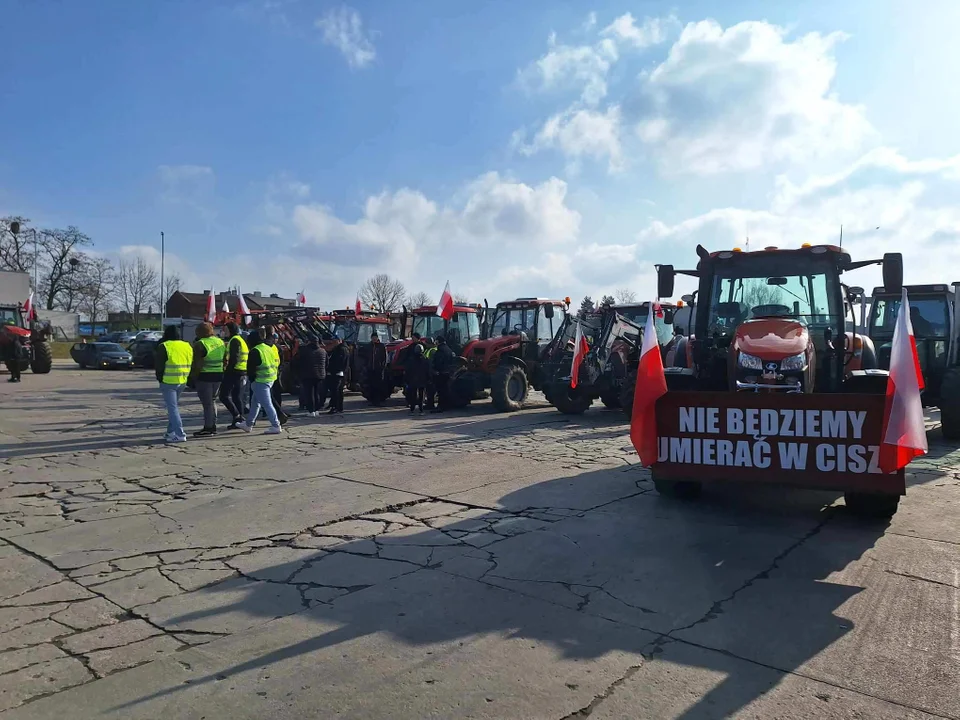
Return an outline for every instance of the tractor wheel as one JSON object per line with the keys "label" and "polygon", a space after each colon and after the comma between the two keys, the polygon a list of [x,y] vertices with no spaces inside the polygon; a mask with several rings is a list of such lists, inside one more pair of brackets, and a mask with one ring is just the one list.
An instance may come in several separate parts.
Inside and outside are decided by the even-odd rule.
{"label": "tractor wheel", "polygon": [[33,350],[30,368],[34,374],[46,374],[51,371],[53,358],[52,347],[49,342],[38,342],[33,345]]}
{"label": "tractor wheel", "polygon": [[464,369],[460,368],[453,373],[450,379],[448,389],[448,397],[451,409],[461,409],[468,406],[476,394],[472,378],[467,373]]}
{"label": "tractor wheel", "polygon": [[508,363],[499,365],[493,376],[491,383],[491,393],[494,407],[501,412],[507,412],[520,410],[527,398],[529,390],[526,374],[522,368],[516,365]]}
{"label": "tractor wheel", "polygon": [[569,415],[578,415],[582,414],[592,405],[593,399],[588,395],[578,392],[570,387],[566,384],[557,384],[552,387],[550,395],[551,402],[561,413]]}
{"label": "tractor wheel", "polygon": [[609,391],[603,394],[602,394],[600,398],[605,407],[609,409],[621,409],[621,399],[619,393],[615,391]]}
{"label": "tractor wheel", "polygon": [[845,503],[850,512],[859,517],[881,519],[892,517],[897,512],[900,495],[893,495],[869,493],[846,492],[844,495]]}
{"label": "tractor wheel", "polygon": [[960,440],[960,368],[954,367],[946,370],[943,376],[940,392],[939,404],[941,417],[941,428],[944,439],[951,440]]}
{"label": "tractor wheel", "polygon": [[636,374],[628,372],[621,387],[619,395],[619,407],[628,419],[632,419],[632,409],[636,383]]}
{"label": "tractor wheel", "polygon": [[677,480],[658,477],[654,470],[652,477],[655,488],[660,495],[667,497],[673,497],[682,500],[694,500],[698,498],[702,491],[702,485],[699,481],[687,480]]}

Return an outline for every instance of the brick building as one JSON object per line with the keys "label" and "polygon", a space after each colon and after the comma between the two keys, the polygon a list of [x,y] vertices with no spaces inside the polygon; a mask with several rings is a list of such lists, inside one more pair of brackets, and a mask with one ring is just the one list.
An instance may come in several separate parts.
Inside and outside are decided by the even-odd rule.
{"label": "brick building", "polygon": [[[171,295],[166,304],[166,317],[175,318],[203,318],[205,314],[209,292],[197,293],[178,291]],[[265,310],[281,310],[295,307],[297,302],[293,299],[282,298],[276,293],[265,295],[258,291],[251,293],[242,293],[250,311]],[[215,294],[215,309],[220,312],[225,299],[230,310],[235,312],[238,308],[238,297],[236,292],[230,291]]]}

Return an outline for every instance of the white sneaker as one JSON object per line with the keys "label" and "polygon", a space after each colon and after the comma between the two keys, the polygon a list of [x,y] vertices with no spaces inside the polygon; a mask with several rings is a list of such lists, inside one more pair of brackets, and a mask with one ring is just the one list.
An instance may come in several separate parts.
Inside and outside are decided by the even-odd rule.
{"label": "white sneaker", "polygon": [[164,437],[164,441],[169,444],[178,443],[183,443],[187,442],[186,436],[167,435]]}
{"label": "white sneaker", "polygon": [[251,426],[245,422],[242,423],[238,425],[238,429],[239,429],[246,433],[250,433],[252,430],[252,426]]}
{"label": "white sneaker", "polygon": [[281,427],[275,427],[271,426],[264,431],[264,434],[268,434],[273,435],[282,434],[283,431]]}

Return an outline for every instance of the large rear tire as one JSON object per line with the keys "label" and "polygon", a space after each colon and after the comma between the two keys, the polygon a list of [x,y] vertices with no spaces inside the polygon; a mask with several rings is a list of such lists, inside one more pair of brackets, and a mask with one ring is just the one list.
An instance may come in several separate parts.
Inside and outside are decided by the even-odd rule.
{"label": "large rear tire", "polygon": [[941,386],[939,403],[941,416],[941,428],[944,439],[951,440],[960,440],[960,368],[953,367],[946,370],[944,374]]}
{"label": "large rear tire", "polygon": [[51,371],[53,358],[52,347],[49,342],[38,342],[33,344],[33,350],[30,367],[34,374],[46,374]]}
{"label": "large rear tire", "polygon": [[654,486],[659,494],[666,497],[672,497],[683,500],[695,500],[702,494],[702,485],[699,481],[687,480],[677,480],[658,477],[655,471],[652,474]]}
{"label": "large rear tire", "polygon": [[628,371],[620,390],[619,401],[620,408],[628,419],[632,419],[632,408],[635,390],[636,380],[636,373]]}
{"label": "large rear tire", "polygon": [[890,518],[897,512],[900,495],[893,495],[869,493],[846,492],[844,495],[845,503],[850,512],[860,517],[881,519]]}
{"label": "large rear tire", "polygon": [[500,412],[509,412],[521,410],[529,394],[529,385],[523,368],[511,363],[499,365],[491,379],[491,393],[494,407]]}
{"label": "large rear tire", "polygon": [[458,368],[450,377],[448,389],[448,397],[451,409],[461,409],[467,407],[475,396],[476,392],[472,377],[462,368]]}
{"label": "large rear tire", "polygon": [[610,391],[601,395],[601,400],[605,407],[609,409],[621,409],[621,399],[619,393],[616,391]]}
{"label": "large rear tire", "polygon": [[576,391],[565,384],[555,384],[551,389],[550,396],[550,401],[561,413],[569,415],[578,415],[582,414],[592,405],[593,399],[588,395]]}

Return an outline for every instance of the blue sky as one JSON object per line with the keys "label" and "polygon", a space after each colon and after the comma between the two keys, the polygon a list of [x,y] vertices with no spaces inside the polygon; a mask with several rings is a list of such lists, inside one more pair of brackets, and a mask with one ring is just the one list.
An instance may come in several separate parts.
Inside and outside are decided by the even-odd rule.
{"label": "blue sky", "polygon": [[[382,270],[400,277],[410,289],[438,295],[445,281],[472,297],[600,294],[624,287],[649,296],[653,262],[691,262],[696,242],[719,248],[750,234],[765,245],[830,240],[842,222],[855,251],[872,252],[921,244],[951,253],[959,231],[958,194],[960,85],[952,77],[960,56],[952,31],[960,20],[960,3],[928,0],[921,15],[907,3],[879,0],[834,3],[482,2],[325,2],[306,0],[161,0],[155,2],[0,0],[5,30],[1,48],[0,213],[20,213],[46,225],[76,224],[93,236],[98,253],[154,255],[160,229],[166,232],[170,262],[193,289],[231,284],[288,294],[305,287],[311,304],[349,304],[363,278]],[[925,280],[938,266],[920,257],[907,263],[907,279]]]}

